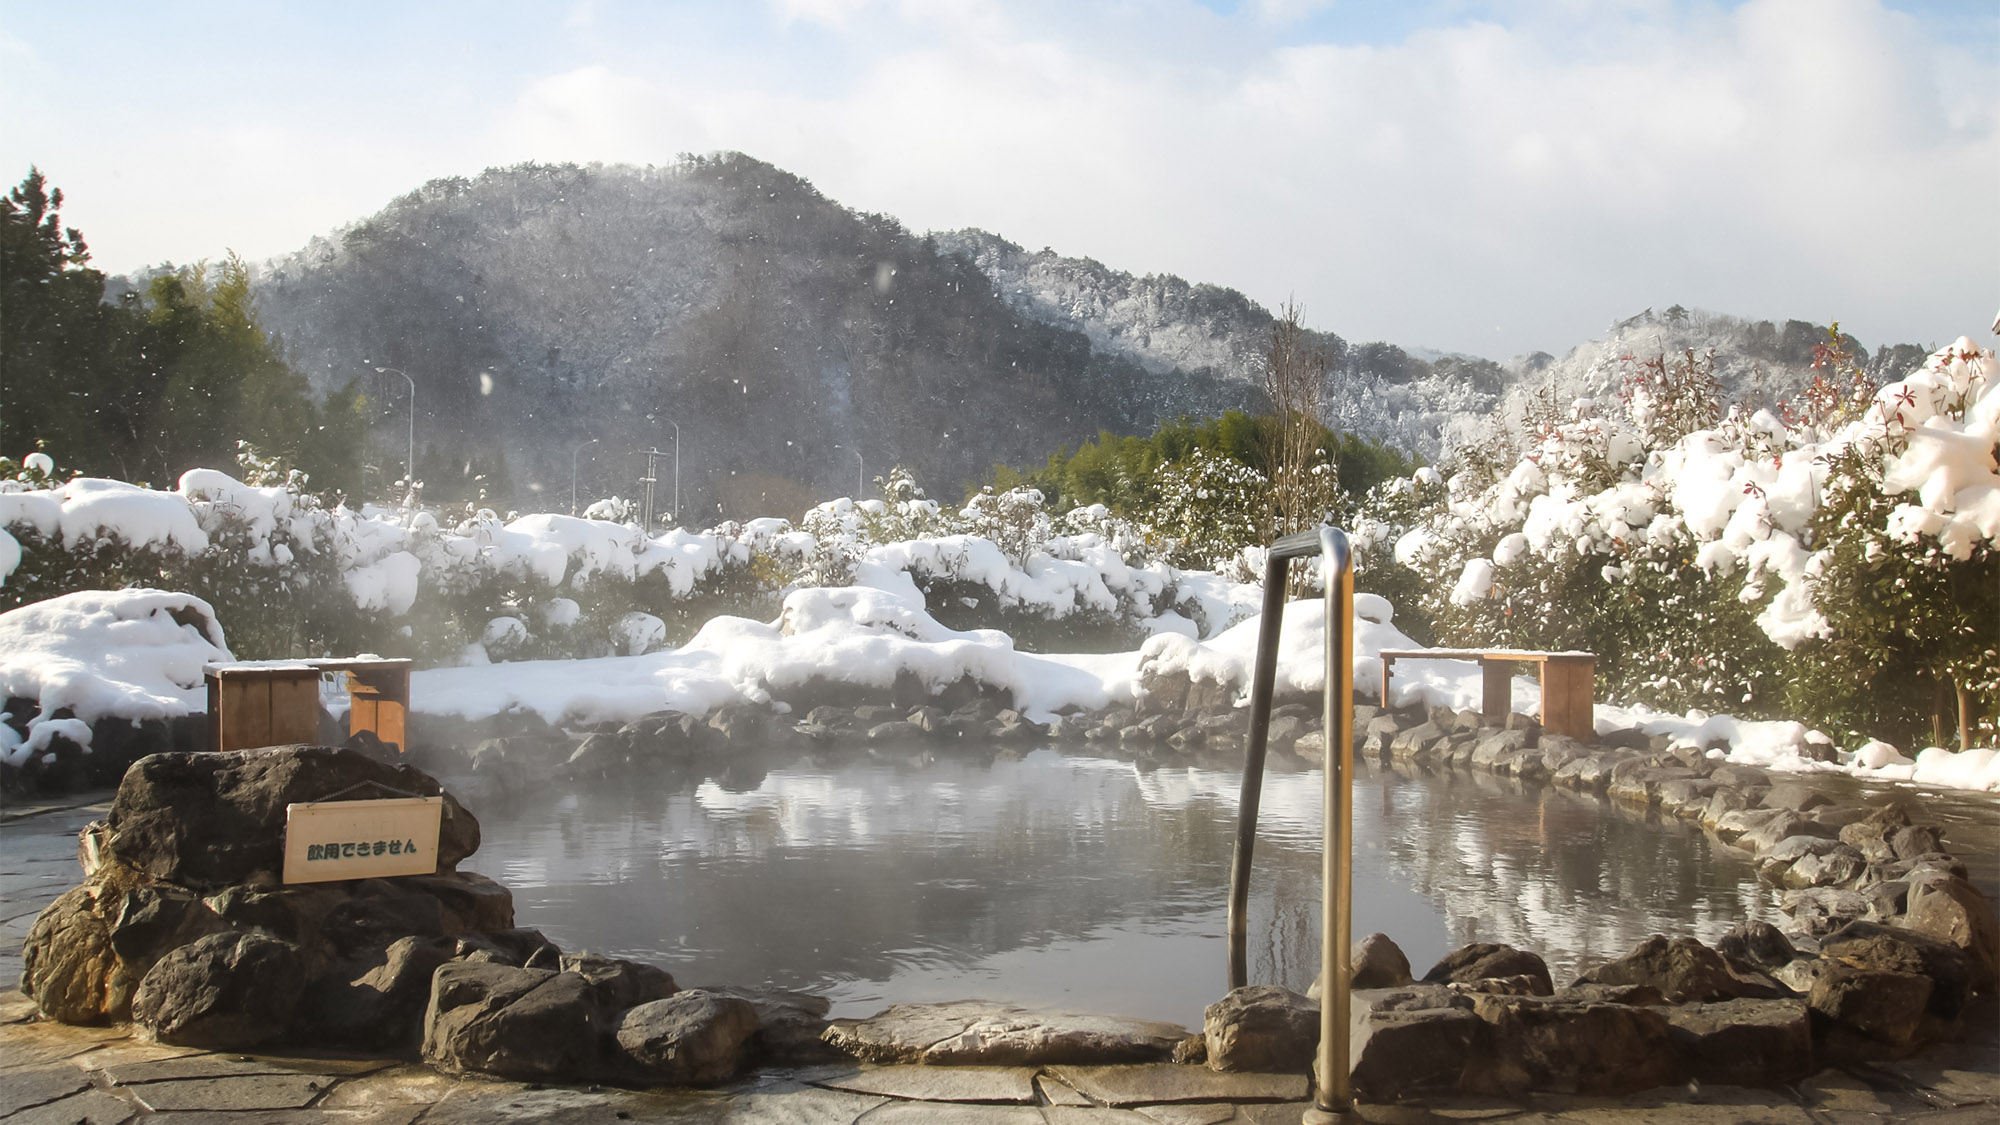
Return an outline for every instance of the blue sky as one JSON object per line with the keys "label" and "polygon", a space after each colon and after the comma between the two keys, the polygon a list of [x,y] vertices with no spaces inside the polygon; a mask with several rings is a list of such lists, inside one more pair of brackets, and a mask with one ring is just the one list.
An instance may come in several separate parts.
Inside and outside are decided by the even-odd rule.
{"label": "blue sky", "polygon": [[681,152],[738,149],[800,173],[843,204],[894,215],[916,230],[974,226],[1123,268],[1231,285],[1270,305],[1296,296],[1311,323],[1350,336],[1496,356],[1562,350],[1636,310],[1675,302],[1752,316],[1838,319],[1868,340],[1944,341],[1991,324],[2000,278],[2000,4],[1872,0],[1522,0],[1512,3],[1280,0],[1066,3],[1030,0],[749,0],[739,3],[77,4],[62,8],[0,0],[0,63],[9,90],[0,143],[10,183],[38,163],[69,195],[68,215],[110,271],[237,252],[261,260],[357,219],[427,179],[531,159],[665,164]]}

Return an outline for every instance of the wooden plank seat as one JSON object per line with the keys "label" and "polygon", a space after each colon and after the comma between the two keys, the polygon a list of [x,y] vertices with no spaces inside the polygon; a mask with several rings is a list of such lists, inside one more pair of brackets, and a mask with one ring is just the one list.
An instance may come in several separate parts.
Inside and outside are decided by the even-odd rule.
{"label": "wooden plank seat", "polygon": [[1489,721],[1503,722],[1512,709],[1511,691],[1514,665],[1528,663],[1539,665],[1542,700],[1540,718],[1543,730],[1587,741],[1594,741],[1594,654],[1589,652],[1491,649],[1426,649],[1418,650],[1385,650],[1380,653],[1382,669],[1381,706],[1390,707],[1390,668],[1397,660],[1477,660],[1482,670],[1482,716]]}
{"label": "wooden plank seat", "polygon": [[319,690],[323,676],[340,675],[349,696],[349,735],[365,731],[405,751],[411,660],[375,657],[212,663],[204,666],[211,742],[218,751],[319,741]]}

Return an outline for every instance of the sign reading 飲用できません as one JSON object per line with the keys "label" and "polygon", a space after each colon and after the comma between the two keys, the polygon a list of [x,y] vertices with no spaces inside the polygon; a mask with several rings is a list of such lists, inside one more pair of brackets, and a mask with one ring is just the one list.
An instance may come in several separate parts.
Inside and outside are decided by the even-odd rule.
{"label": "sign reading \u98f2\u7528\u3067\u304d\u307e\u305b\u3093", "polygon": [[283,879],[286,884],[434,873],[438,866],[437,852],[443,803],[442,796],[297,803],[288,804]]}

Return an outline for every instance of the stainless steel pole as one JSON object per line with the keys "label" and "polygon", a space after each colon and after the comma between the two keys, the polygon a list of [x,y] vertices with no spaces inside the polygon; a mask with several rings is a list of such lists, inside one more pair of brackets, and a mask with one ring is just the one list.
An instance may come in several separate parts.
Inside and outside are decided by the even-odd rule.
{"label": "stainless steel pole", "polygon": [[1262,611],[1252,686],[1249,741],[1239,799],[1239,822],[1232,863],[1226,921],[1230,985],[1231,990],[1247,985],[1247,899],[1267,748],[1270,712],[1273,699],[1277,659],[1290,560],[1309,557],[1322,550],[1318,532],[1311,529],[1281,537],[1267,548]]}
{"label": "stainless steel pole", "polygon": [[1321,1018],[1313,1105],[1303,1114],[1302,1125],[1316,1125],[1347,1120],[1353,1108],[1350,1049],[1350,990],[1352,929],[1353,617],[1353,573],[1350,546],[1342,530],[1327,525],[1319,529],[1325,584],[1325,649],[1326,679],[1324,697],[1325,760],[1323,806],[1322,975]]}
{"label": "stainless steel pole", "polygon": [[1228,982],[1230,990],[1247,986],[1247,900],[1268,742],[1269,723],[1290,556],[1275,547],[1266,554],[1263,600],[1252,685],[1251,726],[1239,798],[1239,821],[1232,860],[1227,917]]}
{"label": "stainless steel pole", "polygon": [[673,516],[676,526],[679,526],[679,512],[681,500],[680,451],[680,428],[676,422],[669,421],[669,425],[673,427],[675,438],[674,463]]}

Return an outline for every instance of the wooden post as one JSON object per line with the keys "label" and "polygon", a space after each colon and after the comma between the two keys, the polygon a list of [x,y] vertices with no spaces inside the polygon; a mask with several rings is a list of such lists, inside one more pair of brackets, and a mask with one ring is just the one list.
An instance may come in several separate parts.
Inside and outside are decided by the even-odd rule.
{"label": "wooden post", "polygon": [[1586,741],[1594,741],[1594,656],[1551,655],[1544,659],[1541,672],[1542,702],[1541,722],[1544,730]]}
{"label": "wooden post", "polygon": [[368,731],[385,743],[396,745],[399,751],[407,751],[406,730],[409,695],[409,668],[407,662],[401,665],[376,668],[350,668],[347,672],[350,700],[349,735]]}
{"label": "wooden post", "polygon": [[1482,680],[1482,692],[1481,713],[1483,719],[1496,724],[1504,724],[1511,710],[1512,662],[1487,656],[1481,658]]}

